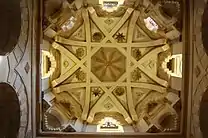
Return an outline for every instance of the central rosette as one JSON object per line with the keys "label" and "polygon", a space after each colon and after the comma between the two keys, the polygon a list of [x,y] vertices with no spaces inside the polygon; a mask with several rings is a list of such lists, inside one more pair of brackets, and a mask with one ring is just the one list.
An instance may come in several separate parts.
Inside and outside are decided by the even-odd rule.
{"label": "central rosette", "polygon": [[100,81],[105,82],[110,82],[118,80],[125,71],[126,69],[126,60],[125,56],[124,56],[115,48],[101,48],[92,56],[91,63],[91,70],[96,76]]}

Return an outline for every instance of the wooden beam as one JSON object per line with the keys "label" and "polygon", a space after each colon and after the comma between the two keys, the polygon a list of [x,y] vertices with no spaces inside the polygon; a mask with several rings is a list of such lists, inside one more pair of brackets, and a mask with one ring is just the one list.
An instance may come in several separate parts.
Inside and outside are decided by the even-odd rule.
{"label": "wooden beam", "polygon": [[73,61],[77,64],[76,65],[80,66],[78,67],[83,67],[83,63],[87,61],[87,56],[82,59],[81,61],[73,54],[65,48],[59,44],[55,42],[51,45],[56,49],[57,49],[62,53],[63,53],[67,56]]}
{"label": "wooden beam", "polygon": [[99,110],[102,106],[103,101],[108,97],[105,93],[97,102],[91,109],[88,116],[87,121],[87,122],[91,123],[94,119],[94,116],[97,111],[99,111]]}
{"label": "wooden beam", "polygon": [[71,60],[75,62],[76,63],[81,61],[75,56],[75,55],[70,52],[65,48],[61,45],[55,42],[53,44],[52,42],[52,47],[60,51],[60,53],[65,55],[71,59]]}
{"label": "wooden beam", "polygon": [[129,43],[127,44],[132,43],[133,36],[136,23],[137,20],[139,15],[140,15],[139,11],[136,11],[136,9],[133,13],[132,18],[131,16],[130,22],[128,28],[128,30],[127,35],[128,33],[127,39],[127,43]]}
{"label": "wooden beam", "polygon": [[90,14],[90,16],[93,21],[96,25],[102,32],[105,36],[106,38],[103,39],[109,40],[113,43],[117,43],[116,42],[113,37],[109,35],[109,33],[104,27],[103,23],[98,17],[96,13],[94,8],[92,7],[88,7],[88,10]]}
{"label": "wooden beam", "polygon": [[[128,19],[132,13],[133,11],[133,9],[132,8],[128,8],[126,12],[119,22],[117,24],[109,34],[110,37],[114,37],[113,36],[123,25]],[[105,42],[109,39],[105,38],[104,38],[101,43],[107,43]]]}
{"label": "wooden beam", "polygon": [[[127,61],[126,65],[127,79],[127,99],[129,111],[131,116],[134,121],[138,121],[138,117],[134,106],[132,92],[131,87],[130,83],[131,85],[131,69],[130,71],[131,63],[131,58],[129,57],[133,57],[131,55],[131,47],[127,47]],[[128,33],[127,40],[127,45],[132,43],[133,36],[134,32],[134,30],[138,16],[139,16],[139,11],[134,11],[129,23],[128,30],[127,35]]]}
{"label": "wooden beam", "polygon": [[119,86],[127,86],[127,83],[125,82],[104,82],[100,83],[92,82],[94,83],[90,83],[91,88],[92,87],[94,87],[105,86],[103,87],[112,86],[116,86],[114,85]]}
{"label": "wooden beam", "polygon": [[155,73],[148,69],[143,66],[142,67],[142,63],[146,62],[149,59],[154,55],[158,55],[160,52],[165,51],[170,47],[167,45],[166,45],[158,48],[156,48],[147,54],[141,59],[138,61],[137,61],[132,57],[131,56],[131,61],[135,64],[131,67],[131,71],[132,71],[137,67],[148,76],[153,80],[163,86],[166,87],[168,86],[168,82],[159,78]]}
{"label": "wooden beam", "polygon": [[54,87],[66,80],[69,76],[71,76],[78,68],[79,70],[79,66],[77,65],[76,65],[64,74],[62,75],[58,78],[52,81],[52,87]]}
{"label": "wooden beam", "polygon": [[141,48],[146,47],[158,47],[158,46],[166,44],[166,41],[168,40],[164,39],[157,39],[159,40],[155,40],[144,42],[133,43],[129,46],[133,47],[137,47]]}
{"label": "wooden beam", "polygon": [[87,57],[83,58],[81,61],[75,56],[70,52],[62,46],[59,44],[55,42],[52,45],[54,48],[60,50],[58,51],[62,51],[60,53],[64,54],[71,58],[71,60],[72,60],[77,64],[74,67],[70,68],[70,70],[63,74],[60,74],[62,75],[58,78],[52,81],[52,86],[54,87],[59,84],[65,80],[75,72],[78,68],[82,67],[82,69],[86,71],[86,67],[83,64],[85,61],[86,63]]}
{"label": "wooden beam", "polygon": [[85,83],[77,83],[73,84],[67,84],[59,86],[60,87],[53,88],[53,92],[58,93],[59,93],[70,90],[71,89],[77,88],[86,87],[87,84]]}
{"label": "wooden beam", "polygon": [[138,61],[138,64],[141,64],[145,62],[152,57],[152,56],[157,55],[162,52],[168,50],[170,48],[168,44],[165,45],[157,48],[156,48],[148,53]]}
{"label": "wooden beam", "polygon": [[90,23],[88,11],[87,9],[83,9],[82,12],[82,17],[84,20],[85,33],[86,37],[86,42],[89,43],[91,42],[91,33],[90,29],[91,31],[90,27]]}
{"label": "wooden beam", "polygon": [[[165,93],[166,92],[166,88],[165,88],[161,86],[152,84],[144,83],[131,83],[131,87],[140,88],[142,88],[154,90],[161,93]],[[59,86],[60,87],[53,88],[53,90],[55,93],[59,93],[64,91],[68,89],[78,88],[83,87],[87,87],[85,86],[89,84],[86,83],[77,83],[73,84],[67,84]],[[129,84],[125,82],[121,83],[113,82],[108,83],[107,81],[106,83],[104,82],[101,83],[92,83],[91,82],[90,87],[95,87],[104,86],[104,87],[108,86],[112,86],[116,85],[119,86],[126,86]]]}
{"label": "wooden beam", "polygon": [[103,105],[103,101],[108,97],[112,100],[116,107],[119,111],[124,117],[125,120],[130,124],[132,123],[132,119],[131,118],[128,114],[128,113],[125,109],[120,103],[115,96],[111,93],[107,94],[105,93],[98,101],[95,106],[94,105],[90,111],[87,121],[88,122],[90,123],[91,122],[94,120],[94,116],[96,112],[98,112]]}
{"label": "wooden beam", "polygon": [[91,91],[89,84],[90,84],[90,80],[91,64],[91,54],[90,56],[91,51],[91,47],[90,42],[91,44],[91,38],[90,23],[88,11],[87,9],[83,9],[82,12],[82,16],[84,20],[85,31],[86,39],[87,45],[88,43],[87,50],[87,57],[86,55],[87,61],[87,67],[86,72],[87,70],[86,81],[86,89],[84,103],[83,109],[82,116],[81,115],[82,120],[86,120],[88,116],[88,113],[90,109],[90,105]]}
{"label": "wooden beam", "polygon": [[131,87],[139,88],[143,88],[158,91],[156,92],[165,93],[166,92],[166,88],[165,88],[161,86],[152,84],[144,83],[131,83]]}
{"label": "wooden beam", "polygon": [[[108,89],[105,87],[101,85],[100,88],[105,92],[103,96],[99,99],[94,107],[90,110],[89,115],[87,120],[88,122],[92,122],[94,118],[94,115],[98,110],[99,112],[100,104],[103,104],[103,101],[108,97],[112,98],[110,99],[113,100],[116,106],[116,107],[120,107],[117,109],[120,110],[120,111],[125,118],[126,121],[131,124],[132,122],[131,118],[128,114],[128,113],[123,106],[112,93],[113,89],[114,91],[115,86],[110,88],[111,89]],[[92,72],[91,75],[91,76],[95,82],[96,81],[98,84],[102,84],[102,83]]]}
{"label": "wooden beam", "polygon": [[115,48],[122,47],[120,48],[128,47],[132,47],[130,48],[134,47],[139,48],[154,47],[157,47],[163,45],[165,45],[167,40],[165,39],[159,39],[157,40],[153,40],[144,42],[128,43],[129,44],[123,43],[115,43],[117,44],[109,43],[102,44],[98,43],[91,43],[91,46],[96,47],[106,47]]}
{"label": "wooden beam", "polygon": [[63,44],[74,46],[74,45],[79,46],[88,46],[87,42],[73,41],[75,40],[66,39],[60,36],[55,36],[55,41],[60,43]]}

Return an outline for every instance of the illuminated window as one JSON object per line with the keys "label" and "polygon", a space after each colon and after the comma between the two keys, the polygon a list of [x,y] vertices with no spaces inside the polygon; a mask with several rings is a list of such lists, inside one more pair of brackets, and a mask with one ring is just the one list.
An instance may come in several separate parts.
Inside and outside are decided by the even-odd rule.
{"label": "illuminated window", "polygon": [[[165,71],[166,72],[171,76],[178,77],[182,78],[182,54],[176,54],[178,55],[174,55],[167,57],[169,58],[166,58],[162,65],[162,66]],[[172,67],[170,68],[166,67],[169,65],[168,64]]]}
{"label": "illuminated window", "polygon": [[113,2],[115,1],[110,2],[104,1],[103,4],[105,8],[110,8],[117,7],[118,3],[119,2]]}
{"label": "illuminated window", "polygon": [[47,51],[42,50],[42,62],[41,66],[42,70],[41,71],[42,75],[42,79],[45,78],[50,77],[53,73],[55,71],[56,65],[55,57]]}
{"label": "illuminated window", "polygon": [[99,0],[99,4],[102,5],[103,9],[109,12],[111,12],[115,10],[121,5],[123,5],[124,1],[125,0]]}
{"label": "illuminated window", "polygon": [[150,31],[157,32],[158,28],[158,26],[154,20],[150,17],[149,17],[145,19],[144,18],[145,25]]}
{"label": "illuminated window", "polygon": [[182,77],[182,54],[176,54],[178,55],[173,55],[172,58],[174,59],[173,62],[174,65],[172,71],[172,76],[178,77]]}
{"label": "illuminated window", "polygon": [[3,58],[4,57],[0,56],[0,64],[1,62]]}
{"label": "illuminated window", "polygon": [[68,18],[68,21],[61,26],[62,30],[65,31],[69,30],[74,26],[76,19],[76,18],[72,16],[69,20]]}
{"label": "illuminated window", "polygon": [[124,132],[123,128],[120,124],[119,122],[114,119],[110,117],[106,117],[99,122],[100,124],[97,125],[97,132]]}

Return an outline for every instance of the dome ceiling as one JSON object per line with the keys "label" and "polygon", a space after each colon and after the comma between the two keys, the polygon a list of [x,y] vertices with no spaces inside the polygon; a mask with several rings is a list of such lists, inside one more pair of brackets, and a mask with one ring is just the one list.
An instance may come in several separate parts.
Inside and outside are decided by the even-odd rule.
{"label": "dome ceiling", "polygon": [[[181,110],[177,110],[180,104],[180,96],[181,89],[180,85],[175,86],[175,81],[180,84],[182,77],[182,51],[181,34],[178,29],[174,26],[177,22],[177,18],[173,15],[169,14],[164,16],[163,9],[168,10],[162,6],[167,5],[172,8],[177,8],[178,2],[169,1],[169,3],[162,3],[158,2],[154,4],[150,2],[146,3],[142,1],[138,2],[127,0],[121,6],[111,12],[104,10],[102,6],[85,1],[81,4],[76,1],[72,2],[62,1],[62,5],[54,8],[55,12],[46,13],[44,14],[43,31],[44,35],[42,48],[42,74],[48,74],[42,77],[42,90],[44,94],[43,100],[48,103],[48,107],[43,109],[45,113],[58,118],[60,125],[59,129],[54,128],[54,131],[63,131],[69,126],[78,132],[97,132],[97,126],[101,126],[99,130],[103,129],[116,132],[116,129],[126,132],[180,132]],[[103,125],[99,123],[106,121],[105,117],[110,118],[117,121],[107,122]],[[50,0],[45,1],[45,13],[49,5]],[[115,4],[108,1],[107,6]],[[180,9],[173,9],[174,12]],[[50,121],[48,117],[47,124]],[[119,129],[121,125],[123,129]],[[47,127],[43,128],[47,131]],[[112,124],[115,122],[119,124]]]}

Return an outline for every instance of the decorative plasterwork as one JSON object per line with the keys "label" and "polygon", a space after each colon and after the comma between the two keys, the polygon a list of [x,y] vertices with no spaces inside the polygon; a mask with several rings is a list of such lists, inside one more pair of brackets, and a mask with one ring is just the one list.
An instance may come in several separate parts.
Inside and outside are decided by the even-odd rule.
{"label": "decorative plasterwork", "polygon": [[105,82],[109,82],[116,81],[125,71],[126,66],[125,63],[125,58],[117,49],[113,48],[101,48],[92,56],[91,61],[91,70],[97,77],[100,81]]}
{"label": "decorative plasterwork", "polygon": [[52,55],[47,51],[42,50],[42,78],[46,78],[51,76],[55,70],[56,66],[56,64],[55,57]]}
{"label": "decorative plasterwork", "polygon": [[[164,53],[172,46],[167,42],[170,38],[167,34],[176,29],[171,25],[166,27],[171,31],[166,32],[162,30],[166,28],[164,20],[173,23],[169,20],[164,18],[159,18],[153,23],[158,24],[158,31],[153,31],[145,26],[144,20],[149,16],[153,18],[159,12],[154,12],[154,7],[151,11],[155,14],[141,12],[132,8],[127,8],[123,16],[112,18],[99,17],[96,10],[90,5],[86,6],[78,10],[75,17],[79,18],[71,29],[63,33],[62,30],[54,30],[52,26],[58,26],[54,23],[51,23],[51,26],[44,30],[44,34],[52,40],[51,47],[55,49],[60,55],[56,71],[61,73],[55,78],[51,78],[51,92],[55,95],[51,105],[61,105],[60,111],[68,114],[68,120],[75,118],[89,124],[98,124],[97,120],[97,115],[107,117],[106,115],[113,113],[118,114],[120,119],[125,125],[133,127],[134,131],[145,132],[149,132],[156,128],[158,132],[167,131],[179,131],[178,122],[170,126],[166,126],[161,123],[170,116],[171,120],[181,120],[178,117],[180,113],[175,111],[175,105],[180,102],[180,96],[166,88],[171,87],[169,77],[166,81],[158,75],[160,66],[159,58],[159,54]],[[49,35],[51,31],[55,35]]]}

